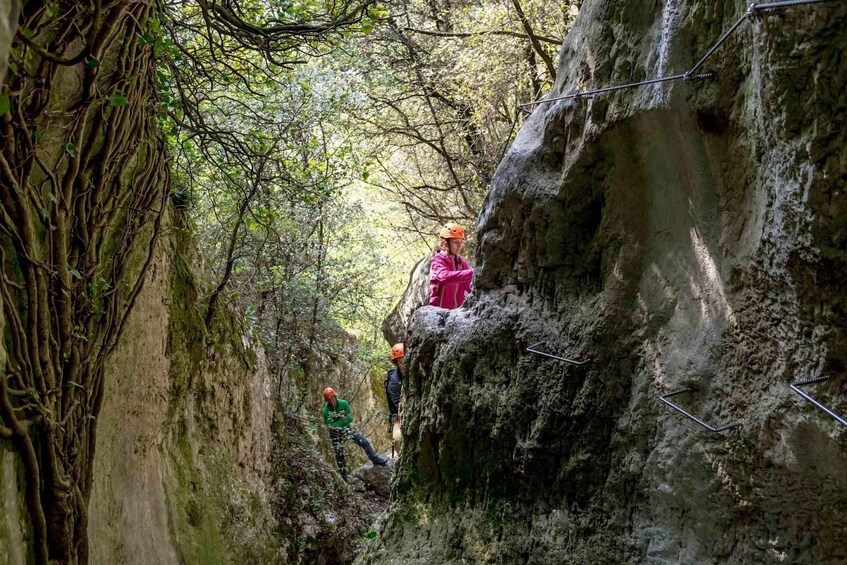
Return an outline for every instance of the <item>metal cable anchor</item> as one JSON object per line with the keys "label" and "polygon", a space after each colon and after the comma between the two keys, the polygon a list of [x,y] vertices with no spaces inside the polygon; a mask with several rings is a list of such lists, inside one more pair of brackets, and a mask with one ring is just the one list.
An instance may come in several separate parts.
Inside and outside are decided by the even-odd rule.
{"label": "metal cable anchor", "polygon": [[588,360],[575,360],[555,355],[537,350],[536,348],[546,342],[542,341],[528,346],[526,351],[532,353],[550,358],[557,360],[566,362],[570,364],[577,365],[582,365],[588,362]]}
{"label": "metal cable anchor", "polygon": [[790,385],[791,389],[837,420],[840,424],[847,426],[847,421],[828,408],[805,392],[800,387],[825,381],[831,378],[828,376],[818,376],[818,377],[797,382]]}
{"label": "metal cable anchor", "polygon": [[666,399],[668,398],[677,395],[690,392],[696,392],[696,390],[689,388],[682,389],[659,396],[659,400],[686,417],[712,432],[720,432],[739,426],[739,423],[734,423],[719,427],[712,426]]}

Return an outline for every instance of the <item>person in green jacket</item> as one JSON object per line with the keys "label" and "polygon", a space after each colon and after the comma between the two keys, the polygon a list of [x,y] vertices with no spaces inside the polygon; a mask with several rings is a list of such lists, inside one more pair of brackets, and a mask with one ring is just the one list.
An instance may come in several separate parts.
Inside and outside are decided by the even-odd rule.
{"label": "person in green jacket", "polygon": [[326,401],[322,410],[323,419],[329,428],[331,438],[335,453],[337,463],[340,473],[346,481],[348,477],[343,448],[343,442],[345,438],[350,438],[363,449],[370,460],[374,465],[385,466],[388,460],[378,456],[366,438],[360,433],[349,426],[354,421],[348,401],[338,398],[333,388],[328,387],[323,390],[323,395]]}

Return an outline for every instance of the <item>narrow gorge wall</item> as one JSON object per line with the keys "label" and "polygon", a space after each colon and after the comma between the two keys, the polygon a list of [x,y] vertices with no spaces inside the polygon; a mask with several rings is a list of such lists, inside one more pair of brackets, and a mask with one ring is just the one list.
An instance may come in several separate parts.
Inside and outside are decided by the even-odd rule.
{"label": "narrow gorge wall", "polygon": [[[847,413],[847,194],[847,2],[788,8],[752,18],[703,67],[716,76],[705,82],[674,82],[538,106],[496,172],[479,224],[475,295],[462,310],[448,312],[425,307],[415,313],[405,342],[410,356],[404,427],[406,449],[393,484],[391,517],[362,561],[384,563],[469,561],[509,563],[833,563],[847,561],[847,429],[791,392],[789,383],[821,374],[833,376],[813,393]],[[745,12],[741,2],[588,0],[565,41],[553,96],[686,71]],[[696,391],[673,399],[711,424],[739,423],[736,429],[713,435],[658,402],[658,395],[688,387]],[[545,351],[590,361],[576,367],[525,352],[528,345],[541,341]]]}
{"label": "narrow gorge wall", "polygon": [[227,311],[209,335],[205,333],[198,305],[198,293],[184,236],[164,238],[124,336],[109,369],[98,430],[93,492],[90,508],[90,543],[93,563],[200,563],[231,562],[238,557],[271,560],[277,551],[270,497],[269,451],[271,444],[272,403],[270,375],[263,353]]}
{"label": "narrow gorge wall", "polygon": [[[167,564],[351,562],[371,516],[357,499],[333,496],[346,488],[331,467],[325,464],[300,423],[274,414],[276,383],[263,348],[229,309],[221,309],[211,330],[205,330],[199,282],[191,266],[201,263],[177,217],[160,245],[122,342],[110,364],[98,430],[93,492],[89,510],[91,562],[97,564]],[[1,480],[15,467],[0,458]]]}

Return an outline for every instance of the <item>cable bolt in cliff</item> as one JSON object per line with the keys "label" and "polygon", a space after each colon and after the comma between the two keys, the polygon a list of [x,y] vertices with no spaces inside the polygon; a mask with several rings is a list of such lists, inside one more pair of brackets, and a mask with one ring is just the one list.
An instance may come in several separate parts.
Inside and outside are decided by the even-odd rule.
{"label": "cable bolt in cliff", "polygon": [[696,392],[696,390],[690,388],[686,388],[666,394],[659,397],[659,400],[669,406],[689,419],[697,423],[711,432],[721,432],[738,426],[741,424],[735,423],[730,424],[720,427],[716,427],[712,426],[701,419],[691,414],[680,407],[667,400],[670,397],[685,393]]}
{"label": "cable bolt in cliff", "polygon": [[840,423],[845,426],[847,426],[847,420],[846,420],[802,390],[801,387],[825,381],[831,378],[828,376],[820,376],[815,378],[799,381],[790,385],[791,389],[816,406],[821,409],[834,418]]}
{"label": "cable bolt in cliff", "polygon": [[555,355],[538,350],[537,347],[542,345],[546,342],[541,341],[528,346],[526,351],[532,353],[564,362],[575,365],[582,365],[588,362],[588,360],[575,360]]}
{"label": "cable bolt in cliff", "polygon": [[576,100],[590,98],[594,95],[659,83],[681,80],[689,81],[710,79],[714,76],[712,72],[698,73],[698,71],[729,37],[733,35],[751,16],[758,15],[766,11],[809,4],[815,4],[835,2],[841,2],[845,0],[784,0],[775,2],[761,3],[751,3],[742,16],[731,25],[697,62],[694,66],[684,73],[663,77],[658,77],[642,81],[584,91],[579,91],[566,95],[519,104],[518,109],[529,112],[528,107],[570,99]]}

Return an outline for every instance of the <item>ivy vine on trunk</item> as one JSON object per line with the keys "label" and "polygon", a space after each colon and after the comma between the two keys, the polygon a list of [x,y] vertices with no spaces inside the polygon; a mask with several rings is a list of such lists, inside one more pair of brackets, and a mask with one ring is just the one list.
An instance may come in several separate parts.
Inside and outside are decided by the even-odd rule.
{"label": "ivy vine on trunk", "polygon": [[0,294],[5,322],[3,347],[7,352],[0,384],[0,435],[13,443],[22,458],[26,479],[26,503],[32,525],[35,562],[86,563],[88,558],[87,509],[91,488],[96,426],[103,397],[105,361],[119,341],[128,316],[145,280],[165,212],[169,184],[165,146],[157,129],[154,44],[148,29],[153,10],[151,0],[80,3],[30,1],[24,5],[2,94],[4,110],[0,118],[0,252],[2,259]]}
{"label": "ivy vine on trunk", "polygon": [[[321,41],[331,41],[378,18],[370,0],[314,1],[262,10],[245,9],[235,0],[223,3],[174,0],[96,0],[89,2],[29,0],[23,7],[0,97],[0,335],[0,440],[14,445],[23,461],[27,509],[32,529],[34,561],[74,564],[88,562],[87,509],[91,491],[96,428],[103,397],[106,361],[118,342],[149,270],[165,216],[171,182],[169,149],[159,126],[173,139],[183,127],[200,141],[220,147],[226,161],[250,169],[268,153],[266,148],[255,151],[233,132],[208,127],[204,119],[205,105],[193,94],[232,83],[234,75],[245,80],[246,93],[254,95],[249,79],[256,73],[269,80],[297,63],[288,57],[308,51],[322,52]],[[239,62],[235,67],[221,63],[231,58]],[[211,319],[217,297],[208,304]]]}

